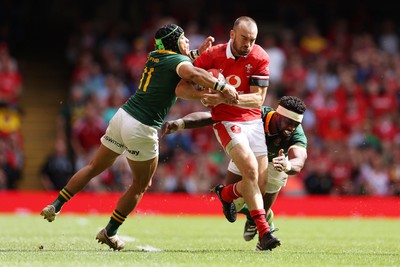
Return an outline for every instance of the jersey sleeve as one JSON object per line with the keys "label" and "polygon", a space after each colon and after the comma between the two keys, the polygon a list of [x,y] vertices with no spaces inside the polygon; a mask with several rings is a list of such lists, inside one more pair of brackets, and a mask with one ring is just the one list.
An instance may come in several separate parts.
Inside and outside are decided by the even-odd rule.
{"label": "jersey sleeve", "polygon": [[296,128],[296,129],[292,135],[290,145],[291,146],[295,145],[303,147],[306,149],[307,147],[307,139],[301,124]]}
{"label": "jersey sleeve", "polygon": [[255,52],[255,58],[258,63],[257,68],[254,72],[250,79],[250,85],[264,87],[269,86],[269,64],[270,60],[269,56],[265,50],[258,46],[254,48],[258,49],[256,54]]}

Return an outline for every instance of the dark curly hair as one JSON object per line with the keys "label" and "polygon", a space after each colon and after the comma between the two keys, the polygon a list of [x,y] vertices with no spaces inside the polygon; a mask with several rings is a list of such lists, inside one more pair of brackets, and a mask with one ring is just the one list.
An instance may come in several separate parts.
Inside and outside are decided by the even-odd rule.
{"label": "dark curly hair", "polygon": [[294,96],[284,96],[280,99],[279,104],[280,105],[285,108],[298,114],[303,114],[306,110],[306,106],[304,102],[299,98]]}
{"label": "dark curly hair", "polygon": [[155,49],[158,50],[168,50],[181,54],[179,43],[179,39],[184,33],[183,29],[179,26],[175,24],[167,24],[163,26],[156,32],[155,37]]}

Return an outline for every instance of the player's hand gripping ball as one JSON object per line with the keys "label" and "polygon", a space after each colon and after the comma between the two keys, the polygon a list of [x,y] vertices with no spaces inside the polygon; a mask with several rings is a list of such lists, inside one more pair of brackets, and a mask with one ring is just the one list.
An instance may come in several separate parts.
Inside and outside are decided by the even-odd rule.
{"label": "player's hand gripping ball", "polygon": [[[219,69],[211,68],[213,69],[208,69],[207,72],[209,73],[220,81],[223,82],[225,82],[225,78],[222,73],[221,73]],[[197,85],[197,90],[204,90],[207,89],[202,86],[198,85]],[[209,90],[210,92],[212,88],[208,88]]]}
{"label": "player's hand gripping ball", "polygon": [[[221,70],[214,68],[212,68],[207,70],[210,74],[211,75],[216,78],[222,83],[226,83],[224,75],[219,71]],[[201,103],[206,107],[208,107],[210,108],[214,106],[209,105],[204,102],[203,103],[203,99],[200,99]],[[212,88],[208,88],[208,93],[212,94],[216,93]],[[206,89],[204,88],[200,89],[202,90]]]}

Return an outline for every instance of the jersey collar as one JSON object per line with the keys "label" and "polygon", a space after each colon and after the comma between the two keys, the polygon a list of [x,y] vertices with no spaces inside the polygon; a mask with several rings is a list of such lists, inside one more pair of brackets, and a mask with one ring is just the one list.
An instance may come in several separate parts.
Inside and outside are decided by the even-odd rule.
{"label": "jersey collar", "polygon": [[228,60],[230,58],[232,59],[236,59],[231,50],[231,44],[232,40],[231,38],[227,44],[226,52],[226,56]]}
{"label": "jersey collar", "polygon": [[265,134],[266,132],[269,136],[270,135],[269,131],[269,127],[270,121],[272,117],[272,115],[277,111],[271,111],[267,114],[265,124]]}
{"label": "jersey collar", "polygon": [[165,54],[176,54],[178,53],[168,50],[154,50],[157,51],[158,53]]}

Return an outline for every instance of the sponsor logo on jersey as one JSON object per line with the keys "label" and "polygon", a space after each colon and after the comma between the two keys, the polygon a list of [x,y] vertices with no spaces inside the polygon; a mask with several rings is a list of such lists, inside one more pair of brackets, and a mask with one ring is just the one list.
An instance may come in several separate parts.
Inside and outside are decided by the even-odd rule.
{"label": "sponsor logo on jersey", "polygon": [[236,89],[237,88],[241,85],[241,81],[240,77],[239,77],[235,75],[231,75],[227,77],[226,78],[226,82],[232,86]]}

